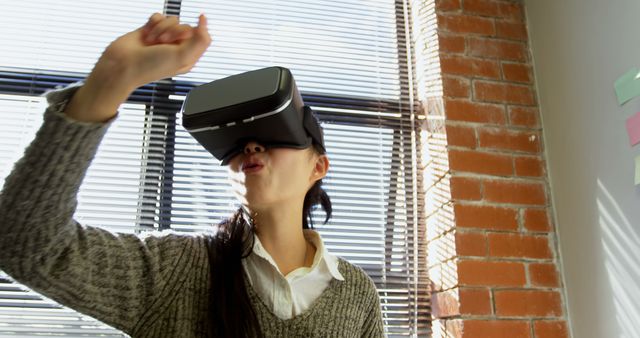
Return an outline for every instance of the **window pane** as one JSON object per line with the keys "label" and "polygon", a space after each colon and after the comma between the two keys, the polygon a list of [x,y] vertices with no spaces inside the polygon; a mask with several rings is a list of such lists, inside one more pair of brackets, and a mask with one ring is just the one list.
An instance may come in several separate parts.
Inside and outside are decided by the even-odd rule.
{"label": "window pane", "polygon": [[395,11],[395,5],[393,1],[280,1],[275,0],[261,1],[195,1],[184,0],[181,6],[181,16],[184,22],[195,24],[201,11],[208,15],[210,33],[213,39],[212,45],[191,72],[176,78],[199,82],[207,82],[238,73],[268,66],[279,65],[291,69],[300,90],[307,93],[399,100],[400,89]]}
{"label": "window pane", "polygon": [[4,186],[4,181],[13,168],[15,162],[23,156],[24,150],[31,142],[34,138],[37,131],[42,122],[42,114],[47,105],[44,97],[39,97],[20,95],[0,95],[0,132],[0,180],[1,186]]}
{"label": "window pane", "polygon": [[0,47],[0,67],[17,67],[86,73],[90,71],[106,46],[117,37],[143,24],[153,12],[162,12],[164,0],[143,0],[127,1],[123,0],[103,1],[86,1],[64,0],[51,1],[43,0],[2,2],[2,20],[0,20]]}

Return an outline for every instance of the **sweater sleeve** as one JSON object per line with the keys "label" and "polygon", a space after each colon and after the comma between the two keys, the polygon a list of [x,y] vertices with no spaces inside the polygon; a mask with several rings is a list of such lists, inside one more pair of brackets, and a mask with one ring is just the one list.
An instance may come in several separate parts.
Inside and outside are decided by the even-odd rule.
{"label": "sweater sleeve", "polygon": [[387,337],[384,333],[384,327],[379,296],[374,282],[368,277],[369,283],[369,288],[368,292],[370,299],[368,310],[363,327],[361,334],[361,337],[365,338],[372,338]]}
{"label": "sweater sleeve", "polygon": [[48,106],[44,113],[44,120],[34,139],[14,166],[6,180],[0,196],[0,268],[18,282],[61,304],[99,320],[131,335],[154,318],[154,311],[172,300],[184,279],[186,253],[193,248],[194,242],[189,236],[170,233],[142,236],[111,232],[101,228],[81,225],[73,217],[77,204],[77,193],[88,168],[105,133],[118,115],[106,122],[82,122],[72,119],[63,113],[66,104],[82,83],[46,93]]}

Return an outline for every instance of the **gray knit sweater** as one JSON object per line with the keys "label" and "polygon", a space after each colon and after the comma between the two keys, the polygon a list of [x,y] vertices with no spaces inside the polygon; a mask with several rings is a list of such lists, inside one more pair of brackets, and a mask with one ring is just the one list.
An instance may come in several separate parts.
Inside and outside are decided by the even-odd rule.
{"label": "gray knit sweater", "polygon": [[[207,325],[210,276],[205,234],[183,234],[171,232],[143,236],[111,232],[100,228],[79,224],[73,217],[77,204],[77,192],[104,134],[115,119],[102,123],[88,123],[72,120],[63,113],[65,105],[78,87],[74,85],[46,94],[49,105],[44,114],[44,121],[33,140],[6,180],[0,198],[0,268],[17,281],[62,304],[97,319],[134,337],[204,337]],[[340,258],[339,269],[346,281],[333,280],[324,292],[306,312],[285,321],[274,315],[259,298],[248,282],[245,286],[258,316],[259,323],[266,337],[383,337],[383,326],[379,300],[374,283],[360,268]]]}

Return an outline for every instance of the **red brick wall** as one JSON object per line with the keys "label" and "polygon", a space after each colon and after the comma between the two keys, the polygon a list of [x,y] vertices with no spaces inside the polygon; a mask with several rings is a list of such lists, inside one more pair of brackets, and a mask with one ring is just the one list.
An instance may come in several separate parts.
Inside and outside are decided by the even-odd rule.
{"label": "red brick wall", "polygon": [[[434,337],[534,337],[538,338],[569,337],[554,227],[540,121],[523,5],[521,1],[493,0],[429,0],[412,3],[413,22],[423,21],[422,26],[414,27],[416,48],[417,78],[426,113],[423,130],[423,167],[427,204],[426,210],[429,257],[428,269],[433,282]],[[435,18],[438,26],[428,27]],[[438,67],[440,77],[433,76]]]}

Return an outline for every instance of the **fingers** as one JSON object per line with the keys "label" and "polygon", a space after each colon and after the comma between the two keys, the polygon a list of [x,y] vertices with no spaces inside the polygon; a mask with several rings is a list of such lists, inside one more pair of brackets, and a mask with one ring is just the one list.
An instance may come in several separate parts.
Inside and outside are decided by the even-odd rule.
{"label": "fingers", "polygon": [[193,36],[188,40],[181,46],[181,53],[183,57],[196,56],[197,59],[202,54],[210,44],[212,40],[208,30],[207,23],[207,19],[204,14],[200,14],[198,21],[198,25],[193,29]]}
{"label": "fingers", "polygon": [[[191,38],[194,32],[191,26],[187,24],[178,24],[178,19],[175,17],[166,17],[159,13],[154,13],[143,27],[141,27],[144,41],[148,44],[159,43],[171,43]],[[199,18],[199,23],[200,27],[204,24],[206,29],[206,19],[203,14]],[[204,19],[204,23],[201,21]]]}
{"label": "fingers", "polygon": [[[159,55],[163,55],[165,65],[172,66],[172,68],[180,74],[188,73],[204,53],[212,41],[207,26],[207,19],[204,14],[200,14],[196,28],[185,24],[179,24],[177,17],[166,17],[158,13],[151,16],[147,24],[141,28],[141,37],[146,45],[156,45],[161,49],[149,49],[148,54],[154,56]],[[169,42],[174,46],[168,46]]]}
{"label": "fingers", "polygon": [[198,20],[198,24],[194,30],[194,37],[193,41],[197,44],[205,44],[209,45],[211,41],[211,38],[208,31],[207,20],[206,16],[204,14],[200,14]]}
{"label": "fingers", "polygon": [[198,25],[196,28],[202,36],[206,36],[210,41],[210,36],[208,31],[207,20],[206,16],[204,14],[200,14],[199,16]]}
{"label": "fingers", "polygon": [[157,41],[164,43],[169,42],[173,42],[177,40],[181,40],[186,39],[191,37],[193,33],[192,26],[185,24],[174,26],[169,28],[157,37]]}
{"label": "fingers", "polygon": [[145,40],[147,43],[155,41],[161,34],[179,24],[178,18],[174,16],[170,16],[165,18],[162,18],[154,24],[152,28],[150,28]]}
{"label": "fingers", "polygon": [[190,38],[181,42],[178,46],[178,53],[175,54],[175,62],[181,66],[178,70],[178,74],[183,74],[188,72],[192,69],[211,43],[211,38],[208,31],[207,20],[203,13],[198,18],[198,25],[193,30],[193,36]]}
{"label": "fingers", "polygon": [[148,20],[143,27],[141,27],[144,34],[148,34],[148,33],[157,23],[161,21],[164,17],[163,15],[157,12],[153,14],[152,14]]}

